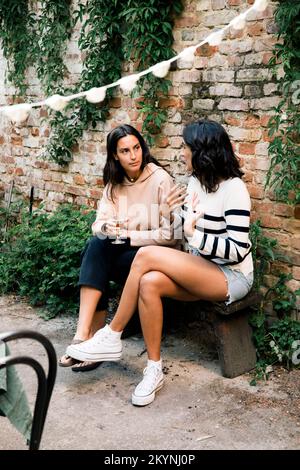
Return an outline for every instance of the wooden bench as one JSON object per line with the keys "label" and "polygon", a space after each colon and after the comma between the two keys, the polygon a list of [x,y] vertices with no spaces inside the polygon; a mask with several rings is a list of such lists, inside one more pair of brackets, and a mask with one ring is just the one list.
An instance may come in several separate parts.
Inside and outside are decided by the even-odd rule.
{"label": "wooden bench", "polygon": [[248,320],[251,312],[251,307],[258,306],[262,299],[261,295],[252,290],[246,297],[227,306],[224,302],[207,302],[201,301],[197,302],[193,302],[192,311],[187,305],[189,312],[196,316],[200,314],[200,319],[208,321],[212,326],[215,337],[216,343],[222,374],[224,377],[233,378],[238,376],[255,368],[256,360],[256,351],[252,339],[252,330]]}

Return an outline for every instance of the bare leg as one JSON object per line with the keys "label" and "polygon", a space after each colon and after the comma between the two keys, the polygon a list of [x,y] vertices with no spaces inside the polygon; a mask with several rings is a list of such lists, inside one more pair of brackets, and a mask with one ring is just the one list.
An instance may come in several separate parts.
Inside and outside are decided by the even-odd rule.
{"label": "bare leg", "polygon": [[190,294],[164,274],[156,271],[151,271],[141,277],[138,305],[141,324],[149,359],[155,361],[159,361],[160,357],[160,353],[163,319],[163,314],[162,297],[170,297],[178,300],[189,301],[193,301],[198,300],[198,298]]}
{"label": "bare leg", "polygon": [[90,338],[95,332],[105,324],[105,311],[100,311],[96,312],[97,305],[101,297],[102,293],[98,290],[87,286],[83,286],[80,290],[80,303],[79,318],[76,333],[74,339],[86,340]]}
{"label": "bare leg", "polygon": [[143,275],[151,271],[158,271],[164,274],[189,293],[199,299],[215,301],[221,301],[226,299],[227,295],[227,282],[224,274],[215,264],[200,257],[178,251],[171,248],[163,247],[150,246],[141,248],[138,252],[134,260],[121,297],[119,306],[113,320],[110,325],[114,331],[122,331],[135,311],[138,301],[140,282]]}

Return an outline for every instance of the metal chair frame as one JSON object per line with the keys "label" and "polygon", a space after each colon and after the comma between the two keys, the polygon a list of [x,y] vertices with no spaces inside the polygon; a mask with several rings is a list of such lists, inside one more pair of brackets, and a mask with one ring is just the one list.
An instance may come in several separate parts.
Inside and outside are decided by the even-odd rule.
{"label": "metal chair frame", "polygon": [[54,347],[50,341],[42,334],[29,330],[15,331],[0,334],[0,341],[7,342],[14,340],[26,338],[35,340],[42,344],[47,353],[48,359],[48,370],[47,377],[44,370],[40,363],[31,357],[22,355],[16,356],[11,355],[0,359],[0,369],[18,364],[25,364],[31,366],[36,372],[38,383],[37,394],[33,414],[33,419],[29,446],[29,450],[38,450],[39,448],[49,404],[51,397],[56,377],[57,367],[57,359]]}

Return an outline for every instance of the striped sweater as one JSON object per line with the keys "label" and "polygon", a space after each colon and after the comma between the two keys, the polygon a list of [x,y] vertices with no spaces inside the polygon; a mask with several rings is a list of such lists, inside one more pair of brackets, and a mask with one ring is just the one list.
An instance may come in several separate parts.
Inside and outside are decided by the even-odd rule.
{"label": "striped sweater", "polygon": [[217,191],[213,193],[207,193],[197,178],[191,176],[188,186],[188,192],[187,203],[183,206],[182,215],[184,220],[190,207],[194,192],[199,195],[199,203],[196,210],[204,214],[198,219],[193,236],[185,239],[187,243],[186,250],[192,252],[220,265],[227,265],[232,269],[240,270],[245,276],[253,271],[253,264],[251,252],[251,243],[249,239],[250,210],[251,204],[249,194],[245,184],[241,179],[237,177],[221,182]]}

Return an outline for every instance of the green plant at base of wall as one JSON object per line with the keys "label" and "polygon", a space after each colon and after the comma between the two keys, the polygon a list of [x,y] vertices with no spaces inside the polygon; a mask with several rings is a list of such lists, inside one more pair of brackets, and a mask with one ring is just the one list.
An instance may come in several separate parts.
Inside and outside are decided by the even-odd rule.
{"label": "green plant at base of wall", "polygon": [[0,293],[16,292],[20,295],[28,297],[29,301],[32,305],[41,306],[46,309],[46,315],[48,319],[62,312],[76,313],[78,308],[78,290],[77,286],[80,263],[80,254],[86,241],[90,235],[90,227],[95,218],[95,211],[86,208],[74,207],[70,205],[62,205],[52,214],[46,213],[42,210],[42,206],[30,216],[27,209],[23,209],[19,221],[8,230],[1,245],[0,254]]}
{"label": "green plant at base of wall", "polygon": [[7,62],[7,80],[15,86],[18,95],[24,96],[27,87],[26,83],[25,74],[27,67],[31,64],[33,57],[31,53],[34,35],[33,37],[34,14],[29,13],[28,0],[0,0],[0,37],[2,49]]}
{"label": "green plant at base of wall", "polygon": [[[281,274],[275,284],[265,292],[263,299],[257,311],[253,312],[250,318],[250,323],[253,329],[253,338],[257,353],[257,365],[251,385],[256,385],[258,380],[267,379],[269,374],[272,370],[272,366],[279,362],[289,369],[295,365],[292,361],[294,350],[292,346],[293,341],[300,340],[300,323],[291,319],[290,315],[297,309],[297,297],[300,293],[300,291],[293,292],[286,283],[293,277],[291,275]],[[263,277],[269,271],[271,263],[276,260],[286,261],[276,250],[277,246],[277,240],[267,237],[263,234],[259,219],[250,225],[250,237],[252,244],[252,251],[254,266],[255,267],[254,288],[259,290],[263,284]],[[265,309],[265,305],[268,301],[272,302],[272,307],[280,319],[274,322],[270,326]]]}
{"label": "green plant at base of wall", "polygon": [[283,66],[284,76],[278,80],[279,90],[283,96],[275,111],[275,115],[269,120],[269,134],[273,139],[269,147],[269,154],[271,159],[266,181],[266,186],[274,189],[275,194],[278,199],[291,204],[296,204],[300,203],[299,179],[300,169],[300,74],[300,1],[280,0],[275,13],[275,20],[279,28],[278,37],[280,42],[276,44],[270,64],[276,77],[278,68]]}

